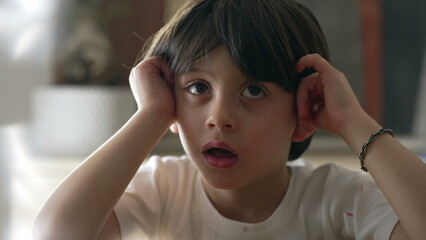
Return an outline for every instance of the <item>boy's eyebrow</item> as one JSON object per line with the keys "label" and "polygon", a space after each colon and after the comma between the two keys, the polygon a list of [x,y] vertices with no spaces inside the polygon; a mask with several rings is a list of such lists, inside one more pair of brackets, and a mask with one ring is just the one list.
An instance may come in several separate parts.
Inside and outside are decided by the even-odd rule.
{"label": "boy's eyebrow", "polygon": [[188,70],[187,72],[191,72],[200,73],[209,74],[210,76],[210,73],[204,69],[197,66],[195,66],[191,65]]}

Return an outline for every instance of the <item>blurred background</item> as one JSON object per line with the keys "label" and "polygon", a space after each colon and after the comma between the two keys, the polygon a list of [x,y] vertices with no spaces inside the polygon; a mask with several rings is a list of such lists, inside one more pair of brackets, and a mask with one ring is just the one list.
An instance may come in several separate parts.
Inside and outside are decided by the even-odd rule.
{"label": "blurred background", "polygon": [[[128,85],[128,75],[146,39],[163,25],[186,0],[0,0],[0,239],[31,239],[31,225],[35,214],[54,187],[86,157],[112,135],[137,109]],[[426,1],[372,0],[300,0],[314,12],[323,28],[331,49],[331,61],[334,66],[345,73],[366,111],[384,126],[393,129],[402,143],[421,157],[426,153],[426,36],[425,21]],[[358,170],[358,161],[341,140],[319,131],[305,157],[317,164],[333,161]],[[161,154],[178,154],[183,153],[176,135],[167,134],[154,152]]]}

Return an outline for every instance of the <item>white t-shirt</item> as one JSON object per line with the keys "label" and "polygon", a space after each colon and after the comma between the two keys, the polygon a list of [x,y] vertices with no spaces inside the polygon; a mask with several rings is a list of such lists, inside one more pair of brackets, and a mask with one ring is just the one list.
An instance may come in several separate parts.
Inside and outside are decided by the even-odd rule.
{"label": "white t-shirt", "polygon": [[254,224],[234,221],[221,216],[208,199],[201,183],[201,175],[186,156],[178,157],[162,157],[154,156],[145,164],[141,167],[114,209],[119,223],[123,239],[183,239],[187,240],[212,239],[287,239],[292,240],[311,239],[389,239],[392,231],[398,221],[397,217],[374,182],[367,174],[347,170],[334,164],[329,164],[313,169],[307,162],[300,160],[288,163],[291,173],[290,184],[285,196],[275,212],[264,222]]}

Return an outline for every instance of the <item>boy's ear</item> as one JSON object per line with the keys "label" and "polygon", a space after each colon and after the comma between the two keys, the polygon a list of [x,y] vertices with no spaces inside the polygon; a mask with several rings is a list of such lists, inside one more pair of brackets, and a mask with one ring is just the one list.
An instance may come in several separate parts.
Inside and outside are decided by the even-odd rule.
{"label": "boy's ear", "polygon": [[171,132],[175,133],[176,134],[179,132],[178,129],[177,121],[176,120],[174,121],[173,122],[170,126],[169,128]]}
{"label": "boy's ear", "polygon": [[303,141],[312,135],[317,129],[317,127],[313,125],[305,123],[302,123],[299,119],[294,130],[292,137],[292,141],[295,142],[301,142]]}

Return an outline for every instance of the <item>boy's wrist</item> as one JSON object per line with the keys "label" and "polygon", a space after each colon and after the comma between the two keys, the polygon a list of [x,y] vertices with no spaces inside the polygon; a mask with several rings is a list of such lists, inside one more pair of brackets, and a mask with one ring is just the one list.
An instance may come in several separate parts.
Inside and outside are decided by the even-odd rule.
{"label": "boy's wrist", "polygon": [[382,128],[383,127],[379,124],[365,112],[358,114],[354,114],[354,117],[349,121],[343,125],[339,133],[340,136],[357,155],[358,155],[362,147],[365,142],[373,133]]}
{"label": "boy's wrist", "polygon": [[137,110],[134,115],[139,119],[143,119],[147,120],[151,122],[153,127],[156,126],[158,127],[163,126],[163,128],[167,128],[170,126],[174,119],[174,112],[168,111],[161,111],[157,108],[155,106],[151,107],[147,106]]}

